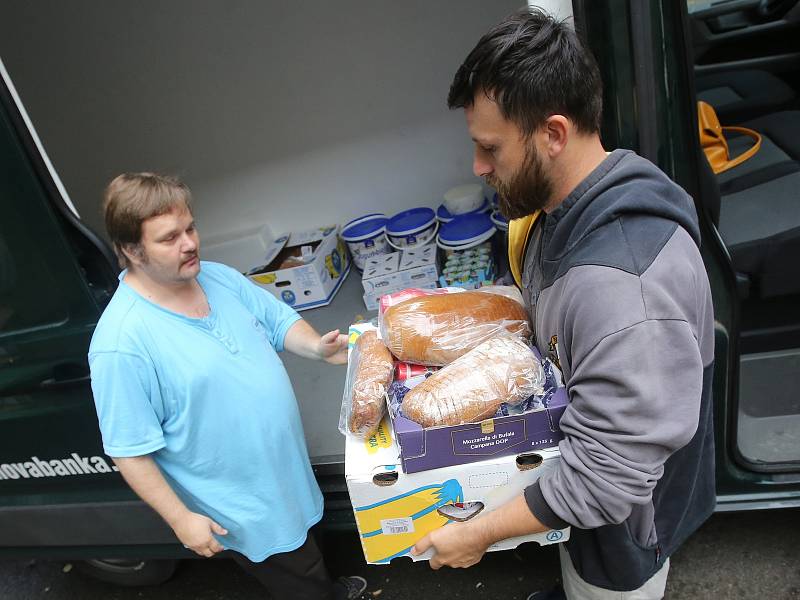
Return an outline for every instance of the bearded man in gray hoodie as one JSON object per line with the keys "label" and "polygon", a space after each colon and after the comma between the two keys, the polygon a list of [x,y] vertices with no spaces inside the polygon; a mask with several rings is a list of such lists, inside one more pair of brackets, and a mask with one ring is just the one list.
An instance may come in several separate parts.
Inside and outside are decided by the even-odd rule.
{"label": "bearded man in gray hoodie", "polygon": [[414,552],[436,551],[430,566],[468,567],[479,561],[489,545],[501,539],[572,526],[570,540],[560,547],[564,590],[536,598],[662,598],[671,555],[713,511],[715,496],[711,387],[713,363],[713,316],[710,287],[699,250],[700,233],[693,200],[654,165],[629,150],[605,151],[599,136],[602,106],[602,85],[596,63],[569,26],[534,8],[516,13],[486,33],[456,73],[448,99],[449,108],[463,108],[474,145],[474,172],[498,190],[502,214],[530,226],[518,270],[538,349],[561,366],[570,401],[560,423],[563,434],[560,466],[505,506],[472,521],[447,525],[418,542]]}

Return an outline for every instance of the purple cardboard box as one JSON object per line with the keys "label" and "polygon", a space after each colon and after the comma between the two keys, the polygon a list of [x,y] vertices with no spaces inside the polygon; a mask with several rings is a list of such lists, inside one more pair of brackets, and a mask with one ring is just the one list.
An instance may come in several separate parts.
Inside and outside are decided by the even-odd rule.
{"label": "purple cardboard box", "polygon": [[481,423],[423,429],[419,424],[389,410],[401,455],[401,461],[404,472],[411,473],[437,468],[480,461],[496,456],[515,454],[556,446],[562,437],[558,424],[568,402],[566,388],[556,388],[549,399],[546,407],[520,414],[497,417],[485,420]]}

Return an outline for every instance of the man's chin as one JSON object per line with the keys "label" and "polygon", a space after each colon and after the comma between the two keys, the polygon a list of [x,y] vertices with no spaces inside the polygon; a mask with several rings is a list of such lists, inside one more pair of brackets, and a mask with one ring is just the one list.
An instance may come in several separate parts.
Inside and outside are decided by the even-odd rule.
{"label": "man's chin", "polygon": [[531,215],[544,208],[544,203],[540,202],[514,203],[510,203],[501,199],[498,206],[500,213],[508,220],[512,220],[517,219]]}
{"label": "man's chin", "polygon": [[506,205],[504,206],[502,202],[499,206],[499,210],[502,215],[508,220],[513,220],[521,218],[533,213],[535,210],[531,211],[527,211],[518,207],[511,207]]}

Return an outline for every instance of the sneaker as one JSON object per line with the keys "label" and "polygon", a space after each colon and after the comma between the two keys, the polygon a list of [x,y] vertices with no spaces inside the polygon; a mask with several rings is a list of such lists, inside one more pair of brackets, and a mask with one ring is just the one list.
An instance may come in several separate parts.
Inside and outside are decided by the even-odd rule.
{"label": "sneaker", "polygon": [[548,591],[540,591],[530,594],[527,598],[527,600],[567,600],[565,593],[562,587],[559,585]]}
{"label": "sneaker", "polygon": [[[340,598],[343,600],[365,600],[371,598],[371,595],[365,594],[367,586],[367,582],[363,577],[357,576],[344,576],[338,578],[334,585],[338,588],[336,596],[337,600]],[[340,595],[339,590],[343,591]]]}

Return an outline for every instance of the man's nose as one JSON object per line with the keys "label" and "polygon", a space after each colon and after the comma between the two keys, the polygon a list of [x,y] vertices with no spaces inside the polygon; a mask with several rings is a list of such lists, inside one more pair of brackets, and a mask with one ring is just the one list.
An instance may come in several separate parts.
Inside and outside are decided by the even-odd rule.
{"label": "man's nose", "polygon": [[182,251],[187,252],[191,252],[196,250],[198,244],[196,238],[188,233],[184,233],[182,241]]}
{"label": "man's nose", "polygon": [[491,174],[493,170],[491,164],[482,157],[480,150],[476,149],[474,153],[473,162],[473,172],[476,176],[481,177]]}

